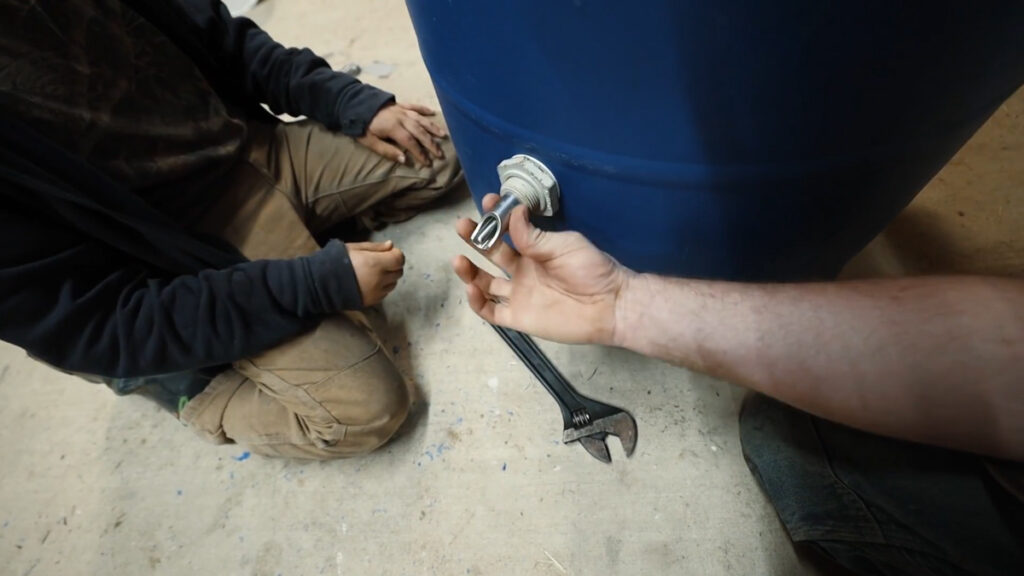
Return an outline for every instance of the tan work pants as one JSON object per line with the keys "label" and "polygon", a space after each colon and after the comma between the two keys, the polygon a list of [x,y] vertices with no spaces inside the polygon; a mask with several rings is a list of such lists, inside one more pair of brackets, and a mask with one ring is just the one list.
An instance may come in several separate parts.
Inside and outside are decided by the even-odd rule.
{"label": "tan work pants", "polygon": [[[406,383],[361,313],[356,312],[326,319],[313,331],[259,355],[236,362],[186,405],[179,418],[201,436],[215,443],[237,442],[262,455],[325,459],[366,453],[382,445],[393,435],[408,414],[410,398]],[[428,168],[414,168],[382,158],[344,135],[333,133],[313,122],[257,128],[247,159],[231,175],[230,184],[200,224],[201,230],[221,235],[250,259],[289,258],[311,253],[319,248],[312,235],[351,218],[373,230],[384,224],[406,220],[461,181],[463,176],[450,141],[442,144],[446,157]]]}

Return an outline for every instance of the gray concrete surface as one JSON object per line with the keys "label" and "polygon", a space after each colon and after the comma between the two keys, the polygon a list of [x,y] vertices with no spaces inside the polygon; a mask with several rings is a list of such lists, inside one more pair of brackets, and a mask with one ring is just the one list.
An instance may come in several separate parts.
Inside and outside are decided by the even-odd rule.
{"label": "gray concrete surface", "polygon": [[[422,396],[416,414],[398,439],[371,457],[327,463],[303,463],[246,457],[243,447],[207,445],[142,398],[116,398],[107,390],[58,373],[29,360],[21,350],[0,343],[0,575],[184,574],[323,575],[475,574],[797,574],[814,572],[795,556],[785,534],[742,461],[735,419],[742,389],[622,351],[544,344],[554,360],[584,392],[631,409],[641,427],[637,453],[628,461],[613,442],[613,465],[598,464],[579,448],[560,445],[560,418],[554,403],[488,327],[465,307],[462,288],[447,267],[451,257],[464,249],[451,230],[456,216],[475,212],[467,199],[384,232],[409,254],[407,278],[386,302],[387,334],[404,370],[418,382]],[[850,275],[914,273],[952,270],[1020,273],[1024,258],[1021,199],[1024,95],[1018,94],[935,180],[909,210],[852,265]],[[284,43],[311,46],[338,67],[350,62],[392,64],[395,71],[386,79],[364,78],[411,101],[437,105],[403,3],[398,0],[275,0],[262,3],[251,15]]]}

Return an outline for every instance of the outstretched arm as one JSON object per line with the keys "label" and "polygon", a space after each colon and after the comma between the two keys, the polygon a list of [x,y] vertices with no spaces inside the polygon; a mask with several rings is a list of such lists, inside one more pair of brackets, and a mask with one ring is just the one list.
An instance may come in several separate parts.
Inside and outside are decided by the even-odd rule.
{"label": "outstretched arm", "polygon": [[434,139],[447,137],[446,131],[428,118],[435,113],[427,107],[397,103],[393,95],[361,82],[353,76],[333,70],[326,61],[307,48],[284,47],[253,22],[244,17],[232,17],[220,0],[181,0],[188,18],[196,28],[196,35],[205,53],[211,57],[219,75],[228,79],[250,99],[267,105],[276,114],[285,113],[295,116],[304,116],[357,139],[364,145],[381,155],[404,164],[406,151],[420,164],[429,165],[432,158],[440,158],[444,155]]}
{"label": "outstretched arm", "polygon": [[[978,277],[928,277],[870,281],[794,284],[747,284],[678,279],[638,274],[627,270],[576,233],[545,233],[530,225],[524,208],[514,214],[510,233],[521,254],[502,243],[486,256],[509,273],[511,280],[493,277],[460,256],[453,265],[466,286],[471,307],[486,320],[555,340],[616,345],[744,385],[819,416],[874,433],[1016,460],[1024,460],[1024,280]],[[475,223],[464,219],[457,224],[460,235],[467,239]]]}

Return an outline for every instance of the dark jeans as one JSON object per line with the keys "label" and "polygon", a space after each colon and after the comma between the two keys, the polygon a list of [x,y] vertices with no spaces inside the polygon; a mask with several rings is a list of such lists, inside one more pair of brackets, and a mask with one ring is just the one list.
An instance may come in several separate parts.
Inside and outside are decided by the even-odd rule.
{"label": "dark jeans", "polygon": [[775,508],[793,541],[810,545],[857,574],[883,575],[958,574],[1024,575],[1024,505],[991,478],[981,459],[973,455],[875,436],[813,417],[761,395],[748,397],[740,416],[741,440],[746,461]]}

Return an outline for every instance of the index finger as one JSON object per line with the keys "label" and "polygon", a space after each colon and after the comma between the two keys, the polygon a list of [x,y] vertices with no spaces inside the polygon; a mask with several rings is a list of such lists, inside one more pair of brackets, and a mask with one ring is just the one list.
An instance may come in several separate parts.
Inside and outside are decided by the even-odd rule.
{"label": "index finger", "polygon": [[420,122],[430,133],[439,138],[448,138],[448,133],[441,126],[434,122],[425,119],[421,119]]}
{"label": "index finger", "polygon": [[433,116],[437,113],[434,110],[426,106],[421,105],[417,104],[404,104],[403,106],[407,109],[412,110],[422,115],[427,116]]}
{"label": "index finger", "polygon": [[444,157],[441,149],[424,127],[422,123],[418,121],[408,121],[405,125],[406,129],[420,142],[423,147],[435,157],[440,158]]}
{"label": "index finger", "polygon": [[484,212],[487,212],[493,210],[499,202],[500,198],[498,194],[491,193],[484,196],[481,203]]}

